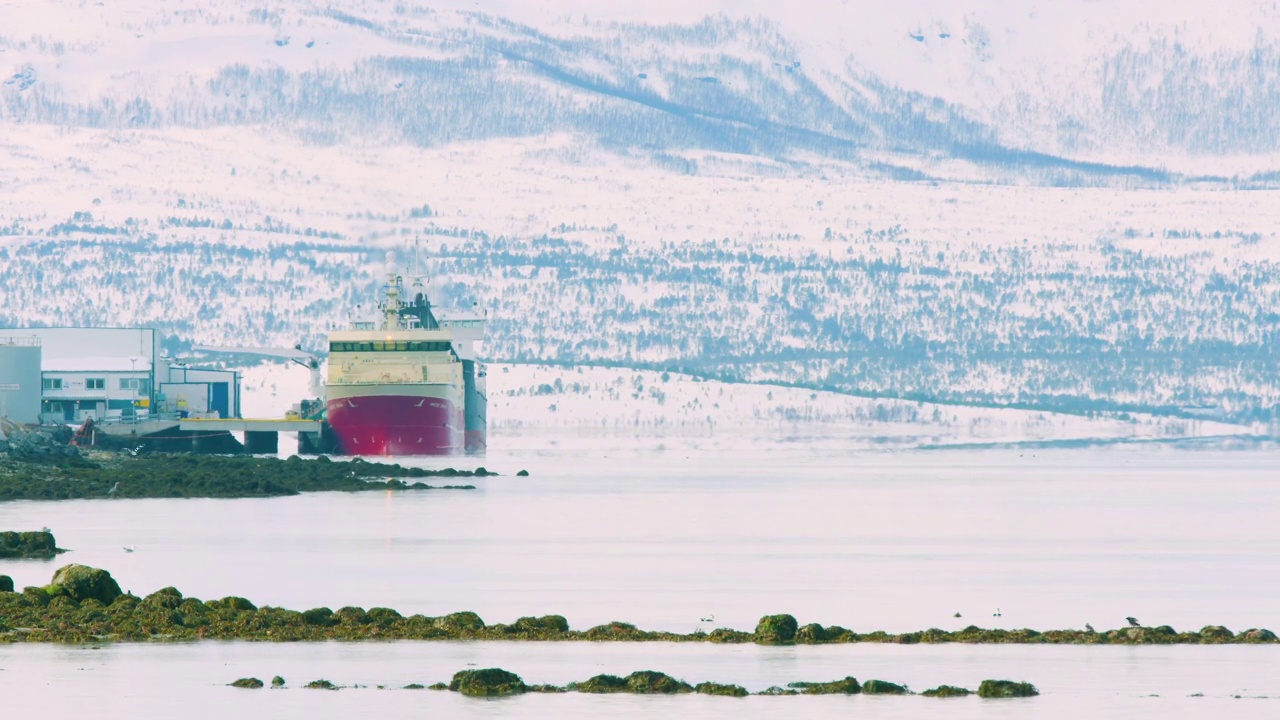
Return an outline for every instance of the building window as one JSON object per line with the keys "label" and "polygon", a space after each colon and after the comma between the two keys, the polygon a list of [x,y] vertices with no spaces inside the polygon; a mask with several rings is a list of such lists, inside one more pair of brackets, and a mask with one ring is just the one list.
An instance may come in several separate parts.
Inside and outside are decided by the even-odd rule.
{"label": "building window", "polygon": [[146,394],[150,391],[150,383],[149,379],[141,378],[121,378],[119,382],[119,386],[121,390],[131,390]]}
{"label": "building window", "polygon": [[88,378],[86,381],[86,389],[91,390],[105,390],[105,378]]}
{"label": "building window", "polygon": [[61,378],[43,378],[43,390],[61,390],[63,386],[63,382]]}

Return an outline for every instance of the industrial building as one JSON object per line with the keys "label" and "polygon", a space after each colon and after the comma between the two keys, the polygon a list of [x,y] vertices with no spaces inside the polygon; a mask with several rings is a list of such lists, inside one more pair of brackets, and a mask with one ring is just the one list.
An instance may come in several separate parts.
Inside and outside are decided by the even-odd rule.
{"label": "industrial building", "polygon": [[0,414],[19,422],[52,424],[81,423],[90,418],[100,423],[135,422],[165,418],[204,417],[233,418],[240,415],[239,374],[229,371],[189,367],[162,354],[159,331],[148,328],[32,328],[0,331],[0,389]]}

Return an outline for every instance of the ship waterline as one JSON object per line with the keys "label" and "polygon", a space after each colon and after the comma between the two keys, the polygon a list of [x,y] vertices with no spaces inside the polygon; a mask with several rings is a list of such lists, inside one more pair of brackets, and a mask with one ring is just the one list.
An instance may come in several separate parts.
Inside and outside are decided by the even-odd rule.
{"label": "ship waterline", "polygon": [[371,455],[440,455],[461,454],[466,448],[465,425],[463,405],[456,386],[448,384],[378,384],[368,385],[330,386],[328,390],[328,422],[339,452],[346,454]]}

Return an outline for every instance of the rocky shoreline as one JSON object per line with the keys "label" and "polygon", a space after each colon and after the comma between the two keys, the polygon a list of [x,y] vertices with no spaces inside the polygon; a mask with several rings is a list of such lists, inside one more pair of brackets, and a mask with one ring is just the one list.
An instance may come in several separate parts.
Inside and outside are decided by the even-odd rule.
{"label": "rocky shoreline", "polygon": [[[985,629],[972,626],[953,632],[938,629],[896,634],[879,631],[860,633],[837,626],[799,625],[792,615],[773,615],[762,618],[753,632],[719,628],[709,632],[680,633],[642,630],[628,623],[616,622],[575,631],[563,616],[522,617],[510,624],[487,624],[476,613],[464,611],[436,617],[417,614],[406,617],[392,608],[314,608],[302,611],[256,605],[246,598],[231,596],[213,600],[192,599],[171,586],[140,598],[123,592],[108,571],[70,564],[58,570],[50,585],[0,593],[0,643],[29,642],[60,642],[65,643],[175,641],[207,639],[285,642],[289,641],[430,640],[671,642],[752,643],[767,645],[809,645],[855,643],[1078,644],[1082,645],[1213,644],[1277,644],[1277,636],[1269,630],[1252,629],[1237,633],[1216,625],[1192,632],[1178,632],[1169,627],[1131,627],[1105,631],[1077,630]],[[0,575],[0,587],[12,586],[12,580]]]}
{"label": "rocky shoreline", "polygon": [[364,461],[358,458],[339,462],[322,456],[314,459],[234,456],[107,453],[74,454],[59,454],[53,460],[32,462],[0,456],[0,501],[37,500],[171,498],[240,498],[289,496],[307,492],[335,491],[344,492],[395,490],[474,489],[473,485],[429,485],[418,480],[428,478],[470,478],[497,475],[481,467],[474,470],[431,470]]}
{"label": "rocky shoreline", "polygon": [[[788,683],[786,687],[775,686],[753,694],[740,685],[711,682],[692,684],[658,671],[648,670],[637,671],[623,677],[603,673],[581,682],[572,682],[564,686],[526,684],[518,674],[499,668],[461,670],[454,675],[449,683],[440,682],[427,686],[416,683],[405,686],[406,690],[437,690],[457,692],[465,696],[486,698],[538,693],[565,693],[662,695],[695,694],[741,698],[752,694],[762,696],[827,695],[916,695],[905,685],[874,679],[860,683],[852,676],[833,681]],[[984,680],[977,691],[945,685],[918,693],[923,696],[944,698],[974,695],[983,698],[1033,697],[1039,695],[1038,689],[1029,683],[1004,680]],[[249,677],[239,679],[227,685],[234,688],[261,689],[266,685],[261,679]],[[303,688],[337,690],[343,687],[321,678],[305,684]],[[270,682],[273,689],[285,688],[287,682],[279,675]],[[377,689],[388,689],[378,684]]]}
{"label": "rocky shoreline", "polygon": [[0,532],[0,559],[30,559],[49,560],[66,551],[57,547],[55,538],[51,532],[47,530],[23,532],[6,531]]}

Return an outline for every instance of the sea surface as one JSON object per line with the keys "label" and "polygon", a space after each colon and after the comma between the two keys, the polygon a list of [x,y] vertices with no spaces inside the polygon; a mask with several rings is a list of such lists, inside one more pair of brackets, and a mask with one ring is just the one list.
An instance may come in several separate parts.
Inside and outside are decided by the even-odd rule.
{"label": "sea surface", "polygon": [[[615,620],[674,631],[727,627],[751,631],[760,615],[785,612],[807,622],[892,631],[966,627],[1115,628],[1131,614],[1146,625],[1280,629],[1280,498],[1275,484],[1280,451],[1149,445],[1065,449],[1001,448],[851,452],[793,442],[713,450],[671,442],[660,448],[513,439],[479,462],[503,475],[476,481],[477,491],[330,493],[261,500],[110,500],[0,503],[0,529],[52,529],[69,552],[53,562],[0,561],[19,586],[42,584],[66,561],[104,567],[138,596],[169,585],[202,599],[236,595],[287,608],[377,606],[433,615],[472,609],[490,623],[555,612],[580,629]],[[357,712],[450,717],[937,717],[1280,717],[1280,647],[825,646],[776,648],[663,643],[388,643],[0,646],[0,704],[57,718],[91,705],[97,718],[228,716],[346,718]],[[985,677],[1030,681],[1044,694],[1027,700],[836,697],[730,698],[551,695],[478,702],[447,693],[398,689],[408,683],[446,681],[457,669],[494,666],[513,670],[530,682],[561,683],[652,668],[689,680],[738,683],[753,691],[798,680],[886,679],[921,690],[943,683],[974,687]],[[223,686],[238,677],[280,674],[294,686],[322,677],[348,687],[342,691],[241,691]],[[476,462],[432,460],[424,465],[470,467]]]}

